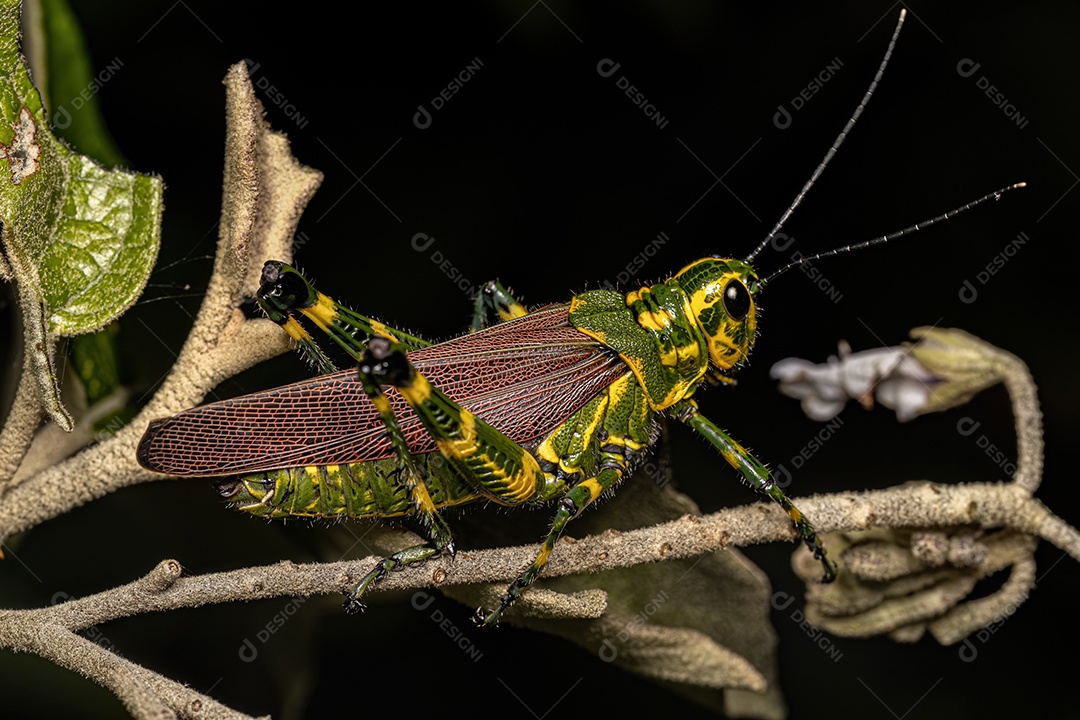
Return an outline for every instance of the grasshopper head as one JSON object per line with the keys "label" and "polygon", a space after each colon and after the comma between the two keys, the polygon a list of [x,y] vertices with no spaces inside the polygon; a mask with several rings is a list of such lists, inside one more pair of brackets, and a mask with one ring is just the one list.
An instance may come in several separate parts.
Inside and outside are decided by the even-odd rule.
{"label": "grasshopper head", "polygon": [[688,265],[676,274],[674,280],[687,295],[695,320],[708,341],[708,349],[711,363],[722,372],[733,370],[746,360],[756,336],[756,308],[754,297],[762,284],[751,266],[740,260],[721,258],[703,258]]}

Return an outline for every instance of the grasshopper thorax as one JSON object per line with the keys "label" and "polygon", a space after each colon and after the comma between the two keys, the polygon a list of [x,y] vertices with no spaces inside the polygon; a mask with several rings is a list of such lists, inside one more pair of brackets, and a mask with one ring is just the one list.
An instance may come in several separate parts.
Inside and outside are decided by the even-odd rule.
{"label": "grasshopper thorax", "polygon": [[757,310],[754,298],[761,285],[757,274],[750,265],[740,260],[711,257],[698,260],[686,266],[674,276],[673,281],[686,295],[689,305],[690,313],[707,341],[709,357],[712,365],[723,373],[737,369],[746,359],[755,340],[757,327]]}

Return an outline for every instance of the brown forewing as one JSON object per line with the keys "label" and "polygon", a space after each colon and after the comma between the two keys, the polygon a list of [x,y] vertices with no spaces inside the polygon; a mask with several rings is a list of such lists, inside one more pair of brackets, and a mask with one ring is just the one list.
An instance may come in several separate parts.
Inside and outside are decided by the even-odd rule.
{"label": "brown forewing", "polygon": [[[392,456],[384,425],[362,388],[355,370],[346,370],[262,392],[200,406],[151,423],[140,444],[138,455],[141,465],[162,473],[194,476],[250,473],[286,467],[339,464],[380,459]],[[436,387],[518,443],[525,443],[551,430],[628,370],[617,355],[569,325],[566,304],[545,307],[521,318],[409,353],[410,360]],[[415,454],[436,451],[434,440],[424,429],[417,416],[393,388],[386,389],[411,451]]]}

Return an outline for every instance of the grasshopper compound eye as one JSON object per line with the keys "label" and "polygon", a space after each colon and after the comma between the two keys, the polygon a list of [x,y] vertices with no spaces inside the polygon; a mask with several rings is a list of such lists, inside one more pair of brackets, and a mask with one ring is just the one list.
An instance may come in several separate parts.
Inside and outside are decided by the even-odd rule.
{"label": "grasshopper compound eye", "polygon": [[723,293],[723,300],[724,308],[730,318],[736,321],[741,321],[747,317],[751,307],[751,299],[749,291],[741,281],[733,279],[726,284]]}

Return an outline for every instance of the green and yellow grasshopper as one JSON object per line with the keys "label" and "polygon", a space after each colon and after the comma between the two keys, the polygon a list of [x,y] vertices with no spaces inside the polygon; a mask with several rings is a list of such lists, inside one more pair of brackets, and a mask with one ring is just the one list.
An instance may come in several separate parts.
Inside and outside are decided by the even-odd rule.
{"label": "green and yellow grasshopper", "polygon": [[[876,77],[854,116],[773,232],[744,260],[715,257],[699,258],[662,282],[626,292],[598,289],[528,312],[497,282],[487,284],[476,299],[471,333],[436,345],[343,307],[317,290],[292,267],[272,260],[265,265],[258,303],[326,374],[287,386],[203,406],[151,423],[137,451],[140,464],[155,471],[185,476],[230,476],[218,484],[219,492],[238,508],[264,517],[418,517],[429,541],[387,557],[347,591],[346,610],[358,611],[364,591],[389,571],[455,548],[440,509],[479,500],[508,506],[554,504],[554,516],[540,549],[490,614],[478,611],[478,621],[491,625],[541,573],[569,521],[631,474],[657,440],[659,415],[680,421],[709,442],[752,488],[774,501],[788,514],[800,538],[824,567],[823,581],[831,581],[837,573],[810,523],[774,482],[764,464],[701,413],[693,396],[706,379],[725,384],[746,361],[757,335],[758,296],[769,281],[796,265],[890,240],[1000,195],[999,190],[953,211],[892,234],[798,260],[761,278],[750,263],[776,234],[845,137],[877,83]],[[299,319],[311,321],[358,362],[358,370],[337,371]],[[899,23],[880,67],[887,63],[900,28]],[[491,314],[502,322],[487,326]]]}
{"label": "green and yellow grasshopper", "polygon": [[348,607],[353,610],[366,587],[390,570],[453,548],[452,536],[438,512],[444,507],[486,499],[505,505],[556,503],[551,528],[536,558],[507,591],[498,609],[483,620],[491,624],[539,574],[568,522],[631,473],[656,439],[659,412],[684,422],[712,443],[753,487],[786,509],[802,538],[824,565],[827,581],[836,574],[810,524],[771,479],[766,467],[699,412],[692,395],[710,370],[721,379],[744,362],[755,339],[758,278],[748,263],[708,257],[689,265],[668,281],[626,294],[597,289],[528,314],[496,284],[486,286],[480,305],[500,305],[505,321],[435,346],[348,310],[314,289],[291,267],[272,261],[265,266],[259,304],[304,347],[316,347],[293,314],[305,315],[355,357],[360,371],[341,371],[261,393],[202,406],[151,424],[139,448],[139,461],[149,469],[180,475],[244,475],[218,484],[222,494],[242,509],[262,516],[383,517],[416,514],[427,529],[430,542],[388,557],[350,591]]}

